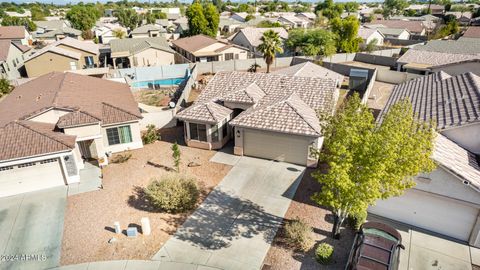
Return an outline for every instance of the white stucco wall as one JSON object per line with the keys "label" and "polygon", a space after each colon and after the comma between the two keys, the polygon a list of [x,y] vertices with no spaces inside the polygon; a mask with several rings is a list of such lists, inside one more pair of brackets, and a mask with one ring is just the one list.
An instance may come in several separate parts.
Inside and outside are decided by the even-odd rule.
{"label": "white stucco wall", "polygon": [[445,136],[451,140],[455,142],[467,150],[476,154],[480,154],[480,123],[475,123],[477,124],[464,125],[460,127],[457,127],[441,131],[441,134]]}
{"label": "white stucco wall", "polygon": [[[105,152],[110,152],[114,153],[119,152],[141,148],[143,147],[140,130],[140,126],[139,122],[132,122],[134,123],[115,124],[117,125],[102,126],[101,130]],[[106,130],[109,128],[116,127],[125,126],[129,124],[130,128],[132,137],[132,142],[130,143],[111,145],[108,144],[108,140]]]}
{"label": "white stucco wall", "polygon": [[50,109],[36,116],[29,119],[27,120],[38,122],[46,123],[55,124],[58,122],[59,118],[69,113],[70,113],[70,111],[57,109]]}
{"label": "white stucco wall", "polygon": [[162,65],[167,65],[174,64],[174,54],[169,52],[164,51],[152,48],[150,48],[145,50],[130,57],[130,63],[132,63],[137,67],[155,66]]}
{"label": "white stucco wall", "polygon": [[[16,79],[21,77],[19,72],[18,70],[22,65],[23,67],[24,60],[22,57],[23,53],[14,45],[10,43],[10,46],[6,60],[2,65],[3,65],[3,69],[5,70],[6,79],[11,80]],[[18,59],[18,63],[17,65],[17,61]]]}

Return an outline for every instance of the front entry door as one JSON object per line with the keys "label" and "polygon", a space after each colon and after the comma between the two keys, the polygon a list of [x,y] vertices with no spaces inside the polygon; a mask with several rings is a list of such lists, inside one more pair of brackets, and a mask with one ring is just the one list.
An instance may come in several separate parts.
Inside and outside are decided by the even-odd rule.
{"label": "front entry door", "polygon": [[79,141],[78,143],[80,151],[81,154],[83,159],[88,159],[93,158],[91,151],[92,143],[93,145],[93,140],[87,140],[83,141]]}

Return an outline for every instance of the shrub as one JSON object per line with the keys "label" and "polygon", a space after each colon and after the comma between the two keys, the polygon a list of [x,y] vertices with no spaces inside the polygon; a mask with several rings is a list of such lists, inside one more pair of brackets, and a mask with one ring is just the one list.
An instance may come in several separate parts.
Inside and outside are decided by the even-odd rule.
{"label": "shrub", "polygon": [[367,216],[367,212],[365,211],[361,211],[363,212],[356,213],[351,216],[350,215],[351,220],[351,224],[354,229],[358,231],[363,223],[365,223]]}
{"label": "shrub", "polygon": [[147,129],[146,133],[143,134],[142,138],[143,144],[150,144],[160,139],[159,134],[158,136],[157,131],[155,125],[149,124],[151,125],[147,125]]}
{"label": "shrub", "polygon": [[313,246],[314,242],[311,236],[312,228],[308,224],[303,221],[298,219],[295,219],[288,222],[285,226],[285,232],[286,242],[292,247],[301,251],[306,252]]}
{"label": "shrub", "polygon": [[333,246],[330,245],[326,243],[323,243],[319,244],[315,251],[315,257],[317,261],[318,262],[322,264],[327,264],[330,262],[333,255],[334,250]]}
{"label": "shrub", "polygon": [[178,213],[193,209],[197,201],[199,195],[199,191],[195,180],[178,175],[173,176],[169,176],[162,178],[159,180],[153,180],[144,191],[148,199],[153,206],[158,209],[170,213]]}
{"label": "shrub", "polygon": [[132,156],[132,154],[127,152],[127,153],[122,154],[118,154],[112,157],[110,161],[112,163],[123,163],[129,160]]}

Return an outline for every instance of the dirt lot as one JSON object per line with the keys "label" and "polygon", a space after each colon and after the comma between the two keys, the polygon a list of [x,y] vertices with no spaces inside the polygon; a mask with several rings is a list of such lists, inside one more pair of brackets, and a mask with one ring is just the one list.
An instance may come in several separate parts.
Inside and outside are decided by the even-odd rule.
{"label": "dirt lot", "polygon": [[[153,212],[142,197],[139,190],[147,185],[152,177],[157,177],[170,173],[165,168],[172,167],[173,163],[171,157],[170,142],[160,141],[153,144],[147,145],[142,149],[131,151],[132,156],[127,162],[120,164],[109,164],[103,171],[103,189],[69,197],[65,220],[61,259],[61,265],[74,264],[93,261],[127,259],[148,259],[158,251],[163,244],[190,213],[177,215]],[[203,189],[201,201],[218,183],[232,167],[208,161],[216,152],[181,146],[182,157],[181,173],[194,176],[198,179],[198,183]],[[140,220],[143,216],[150,219],[152,234],[148,236],[139,235],[136,239],[128,239],[124,234],[116,235],[113,231],[113,222],[119,221],[123,231],[130,224],[134,226],[140,225]],[[187,164],[192,161],[199,163],[199,167],[187,167]],[[108,240],[113,237],[118,238],[116,242],[109,244]],[[161,138],[176,140],[167,134]]]}
{"label": "dirt lot", "polygon": [[354,232],[348,228],[344,228],[341,233],[342,239],[336,240],[331,238],[331,232],[333,221],[333,217],[328,210],[321,208],[310,200],[310,196],[316,191],[320,189],[319,183],[310,176],[312,169],[307,169],[288,210],[285,216],[285,220],[298,218],[303,220],[312,226],[314,232],[313,237],[316,243],[326,242],[334,246],[334,256],[331,264],[325,266],[316,262],[314,258],[314,251],[315,247],[305,254],[294,252],[287,248],[284,243],[283,236],[283,230],[279,230],[267,255],[264,261],[264,265],[270,265],[272,269],[300,269],[305,270],[312,269],[344,269],[353,240]]}
{"label": "dirt lot", "polygon": [[162,107],[167,106],[170,101],[170,94],[172,94],[175,92],[175,88],[164,88],[166,89],[152,90],[140,90],[133,93],[134,97],[137,102],[145,104],[151,106],[155,106]]}

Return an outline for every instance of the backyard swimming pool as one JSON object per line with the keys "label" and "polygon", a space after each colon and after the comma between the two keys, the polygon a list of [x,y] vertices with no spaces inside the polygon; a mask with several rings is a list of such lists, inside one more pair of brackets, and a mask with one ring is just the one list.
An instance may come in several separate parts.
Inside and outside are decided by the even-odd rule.
{"label": "backyard swimming pool", "polygon": [[175,78],[163,79],[148,81],[146,81],[134,82],[130,85],[135,88],[147,88],[154,89],[159,88],[162,86],[168,86],[179,85],[187,78],[183,77],[181,78]]}

